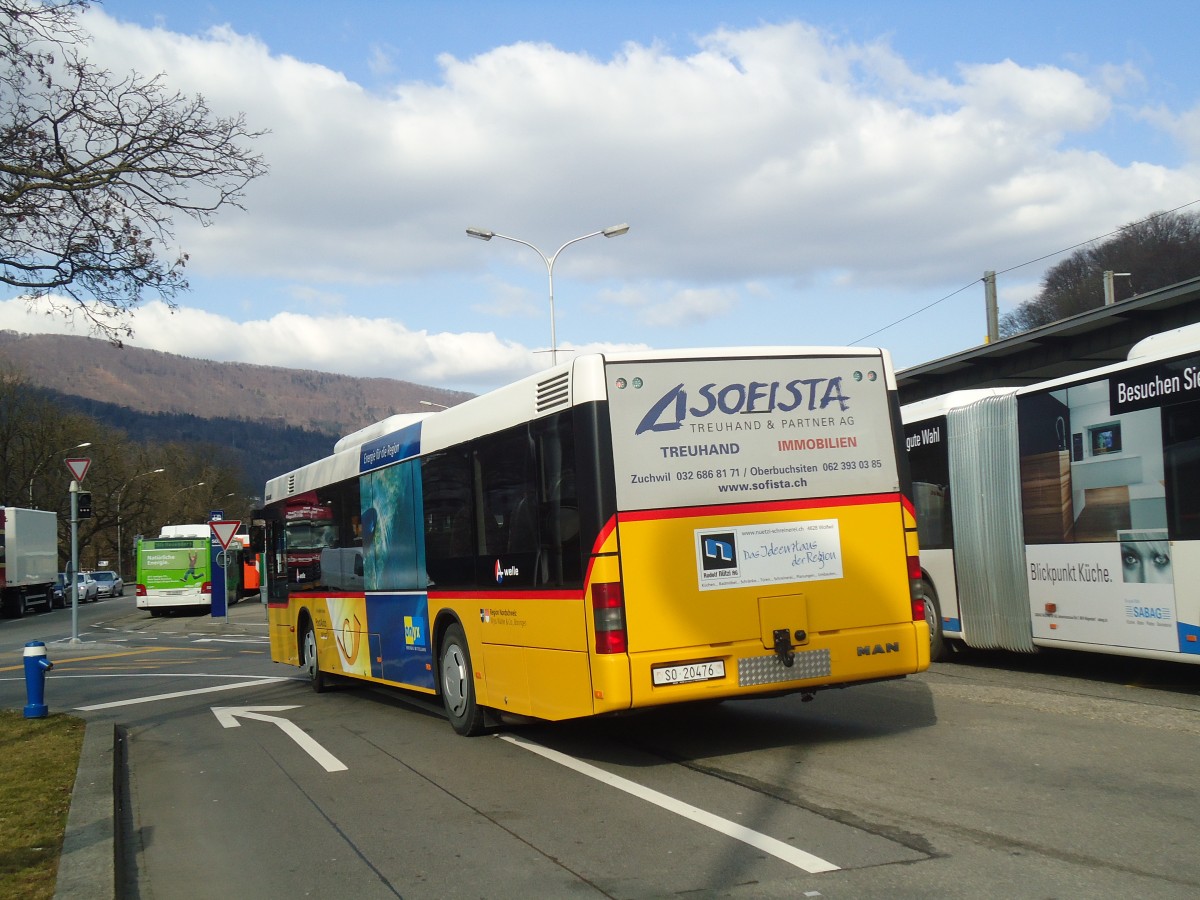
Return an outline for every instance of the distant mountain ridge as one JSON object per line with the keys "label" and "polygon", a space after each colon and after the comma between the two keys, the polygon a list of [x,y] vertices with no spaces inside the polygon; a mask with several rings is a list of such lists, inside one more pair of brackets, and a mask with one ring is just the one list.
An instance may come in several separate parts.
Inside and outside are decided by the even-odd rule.
{"label": "distant mountain ridge", "polygon": [[473,395],[387,378],[361,378],[306,370],[242,363],[201,360],[127,345],[119,348],[101,339],[59,335],[30,335],[0,330],[0,361],[15,365],[33,384],[61,394],[144,413],[194,416],[200,419],[222,418],[276,424],[340,436],[400,412],[425,411],[418,401],[427,400],[440,405],[454,405]]}

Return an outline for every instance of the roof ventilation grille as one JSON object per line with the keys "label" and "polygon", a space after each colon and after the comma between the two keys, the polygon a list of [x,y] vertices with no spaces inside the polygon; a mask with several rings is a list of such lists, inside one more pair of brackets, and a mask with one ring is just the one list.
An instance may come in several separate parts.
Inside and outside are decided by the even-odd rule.
{"label": "roof ventilation grille", "polygon": [[537,387],[537,412],[542,413],[560,406],[569,405],[569,371],[564,371],[539,383]]}

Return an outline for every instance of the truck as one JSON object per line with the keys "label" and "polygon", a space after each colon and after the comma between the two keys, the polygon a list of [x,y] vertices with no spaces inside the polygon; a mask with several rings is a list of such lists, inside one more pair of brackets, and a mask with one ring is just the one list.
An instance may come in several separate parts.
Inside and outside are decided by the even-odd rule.
{"label": "truck", "polygon": [[0,510],[0,600],[0,611],[6,618],[22,617],[30,607],[43,606],[48,610],[52,608],[58,569],[58,537],[57,516],[56,512],[3,506]]}
{"label": "truck", "polygon": [[[213,590],[210,553],[212,537],[209,525],[204,523],[189,525],[170,525],[162,527],[159,537],[139,539],[136,551],[136,608],[148,610],[155,617],[185,609],[211,608]],[[220,558],[229,562],[226,567],[227,604],[235,603],[240,599],[241,571],[241,543],[234,540]]]}

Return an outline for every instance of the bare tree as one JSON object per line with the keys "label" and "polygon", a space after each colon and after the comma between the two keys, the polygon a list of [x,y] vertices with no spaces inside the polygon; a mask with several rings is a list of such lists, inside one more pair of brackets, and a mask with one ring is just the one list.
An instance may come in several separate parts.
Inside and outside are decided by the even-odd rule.
{"label": "bare tree", "polygon": [[116,342],[131,334],[130,315],[150,291],[174,308],[176,295],[188,287],[183,271],[189,256],[175,245],[173,214],[182,213],[207,226],[221,207],[240,207],[246,185],[266,172],[266,164],[248,146],[265,132],[249,130],[242,113],[225,119],[212,113],[203,97],[169,92],[161,75],[149,78],[134,72],[120,78],[89,63],[82,53],[87,37],[77,19],[87,0],[0,0],[0,283],[22,291],[31,301],[49,297],[57,314],[68,317],[79,311],[89,320],[93,332]]}
{"label": "bare tree", "polygon": [[1022,304],[1000,319],[1000,334],[1006,337],[1061,320],[1077,313],[1102,306],[1104,302],[1103,273],[1107,271],[1129,273],[1129,277],[1114,283],[1117,301],[1200,275],[1200,215],[1161,212],[1125,226],[1110,239],[1078,250],[1045,272],[1039,296]]}

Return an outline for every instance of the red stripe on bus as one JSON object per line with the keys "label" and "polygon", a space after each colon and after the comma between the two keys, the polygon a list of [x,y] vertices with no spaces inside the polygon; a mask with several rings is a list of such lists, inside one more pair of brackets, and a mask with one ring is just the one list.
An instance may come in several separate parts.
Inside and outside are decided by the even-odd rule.
{"label": "red stripe on bus", "polygon": [[907,501],[900,493],[888,493],[814,499],[809,500],[774,501],[728,505],[713,505],[650,510],[620,511],[617,516],[624,521],[649,521],[674,518],[688,518],[692,517],[736,515],[804,509],[815,509],[847,506],[874,505]]}
{"label": "red stripe on bus", "polygon": [[500,601],[532,600],[571,601],[582,600],[585,593],[581,590],[556,590],[536,591],[510,590],[506,591],[486,590],[470,590],[429,592],[429,600],[445,601],[454,599]]}

